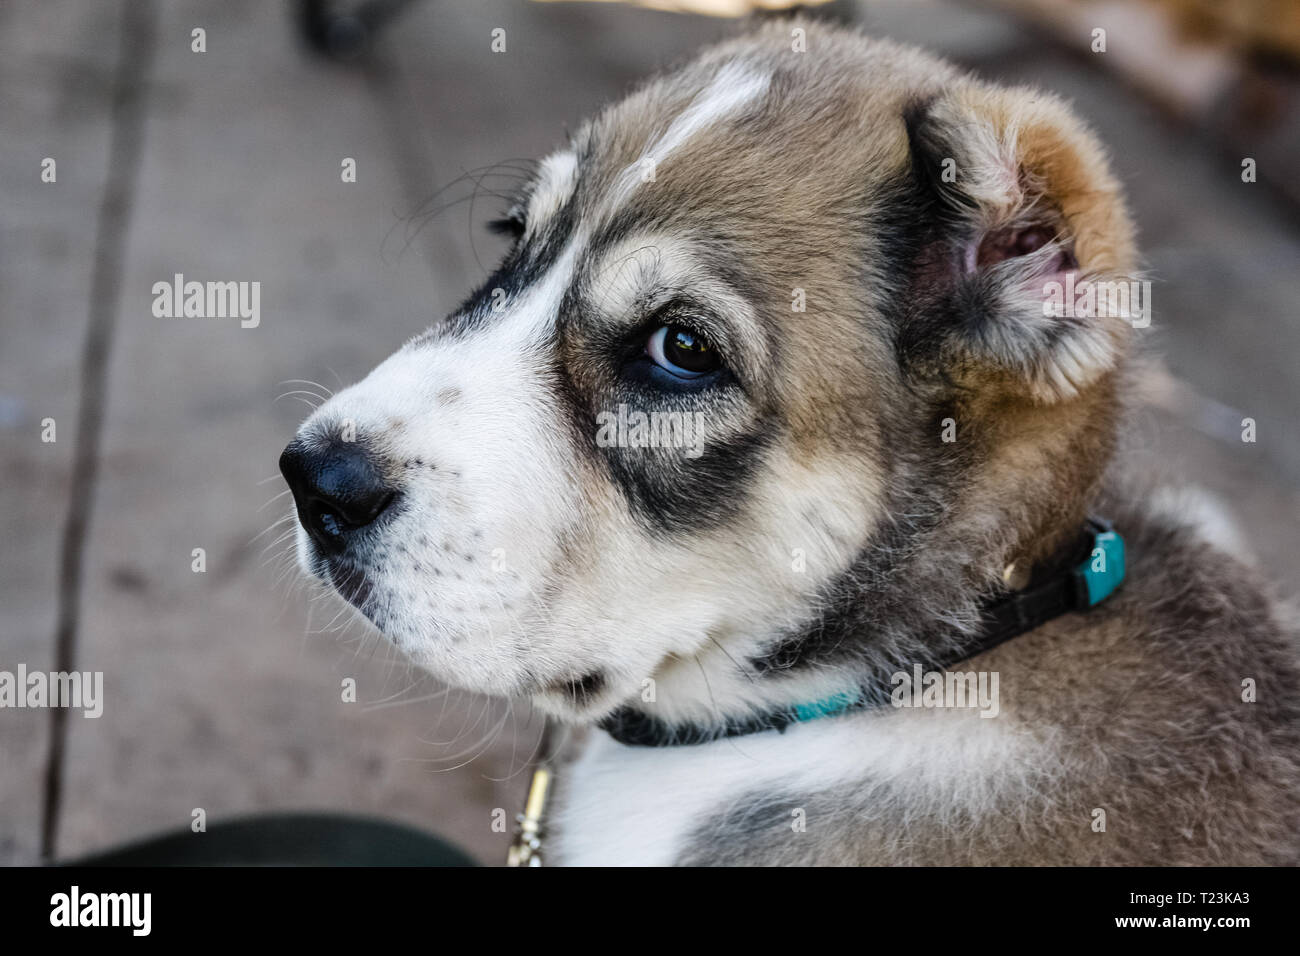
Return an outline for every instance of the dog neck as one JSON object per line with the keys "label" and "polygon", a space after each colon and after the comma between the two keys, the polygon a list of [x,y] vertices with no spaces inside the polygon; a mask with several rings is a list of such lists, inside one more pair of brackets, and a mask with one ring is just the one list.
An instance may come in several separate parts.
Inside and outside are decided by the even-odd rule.
{"label": "dog neck", "polygon": [[[840,653],[858,651],[857,667],[840,666],[843,688],[831,694],[799,699],[799,682],[789,675],[823,654],[828,646],[820,633],[816,642],[785,642],[767,655],[749,662],[767,678],[784,668],[784,684],[797,695],[789,701],[772,704],[772,698],[742,700],[730,713],[719,710],[706,720],[666,720],[645,706],[625,705],[604,719],[599,726],[621,743],[632,746],[690,745],[770,730],[783,731],[790,725],[898,702],[900,689],[922,681],[922,676],[944,671],[1063,614],[1088,610],[1105,600],[1122,581],[1125,573],[1123,540],[1104,519],[1090,518],[1043,559],[1026,568],[1006,565],[1000,587],[978,599],[974,625],[953,626],[958,617],[931,620],[927,633],[911,633],[905,641],[895,632],[891,649],[883,640],[865,642],[870,646],[839,645]],[[828,628],[829,617],[822,617],[818,627]]]}

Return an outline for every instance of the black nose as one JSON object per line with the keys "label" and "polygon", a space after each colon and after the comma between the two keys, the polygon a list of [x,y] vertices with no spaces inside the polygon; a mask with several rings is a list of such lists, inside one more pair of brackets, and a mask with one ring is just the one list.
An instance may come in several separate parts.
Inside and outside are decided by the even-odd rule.
{"label": "black nose", "polygon": [[279,466],[293,494],[300,522],[318,545],[326,551],[336,553],[346,547],[350,533],[371,523],[385,510],[394,498],[394,490],[387,484],[363,443],[335,440],[322,444],[294,440],[286,447],[279,460]]}

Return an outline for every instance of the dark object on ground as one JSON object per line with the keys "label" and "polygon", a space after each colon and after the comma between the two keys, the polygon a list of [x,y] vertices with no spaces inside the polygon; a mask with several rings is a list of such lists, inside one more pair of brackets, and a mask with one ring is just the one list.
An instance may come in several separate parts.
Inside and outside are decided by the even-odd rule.
{"label": "dark object on ground", "polygon": [[252,817],[213,825],[207,832],[176,831],[72,861],[67,865],[107,867],[212,866],[476,866],[474,860],[450,843],[405,825],[380,820],[332,814],[279,814]]}
{"label": "dark object on ground", "polygon": [[300,34],[310,48],[319,54],[335,59],[344,60],[355,59],[366,52],[380,28],[399,13],[412,0],[365,0],[355,3],[340,3],[335,0],[299,0],[298,19]]}

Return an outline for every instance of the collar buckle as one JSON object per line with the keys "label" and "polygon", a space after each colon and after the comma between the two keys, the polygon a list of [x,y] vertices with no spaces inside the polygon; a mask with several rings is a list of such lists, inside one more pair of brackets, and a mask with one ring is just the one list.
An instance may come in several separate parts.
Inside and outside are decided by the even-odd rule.
{"label": "collar buckle", "polygon": [[1089,517],[1089,525],[1093,532],[1091,553],[1074,571],[1076,599],[1079,608],[1084,609],[1093,607],[1105,600],[1116,590],[1126,575],[1124,539],[1103,519]]}

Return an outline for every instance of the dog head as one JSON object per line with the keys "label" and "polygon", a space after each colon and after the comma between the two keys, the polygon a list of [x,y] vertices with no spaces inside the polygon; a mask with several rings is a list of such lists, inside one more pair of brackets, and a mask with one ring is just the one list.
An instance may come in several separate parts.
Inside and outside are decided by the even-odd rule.
{"label": "dog head", "polygon": [[454,685],[494,694],[530,696],[558,716],[590,720],[632,700],[673,718],[705,719],[730,699],[752,707],[843,689],[843,667],[942,618],[959,630],[973,620],[975,600],[1012,559],[1037,557],[1080,518],[1109,456],[1128,320],[1101,310],[1048,314],[1045,289],[1128,275],[1134,254],[1130,222],[1096,141],[1057,100],[1026,89],[995,89],[911,49],[805,23],[777,25],[714,49],[602,112],[540,165],[506,218],[515,242],[498,269],[458,310],[314,412],[281,458],[298,506],[300,563],[335,587],[411,658]]}

